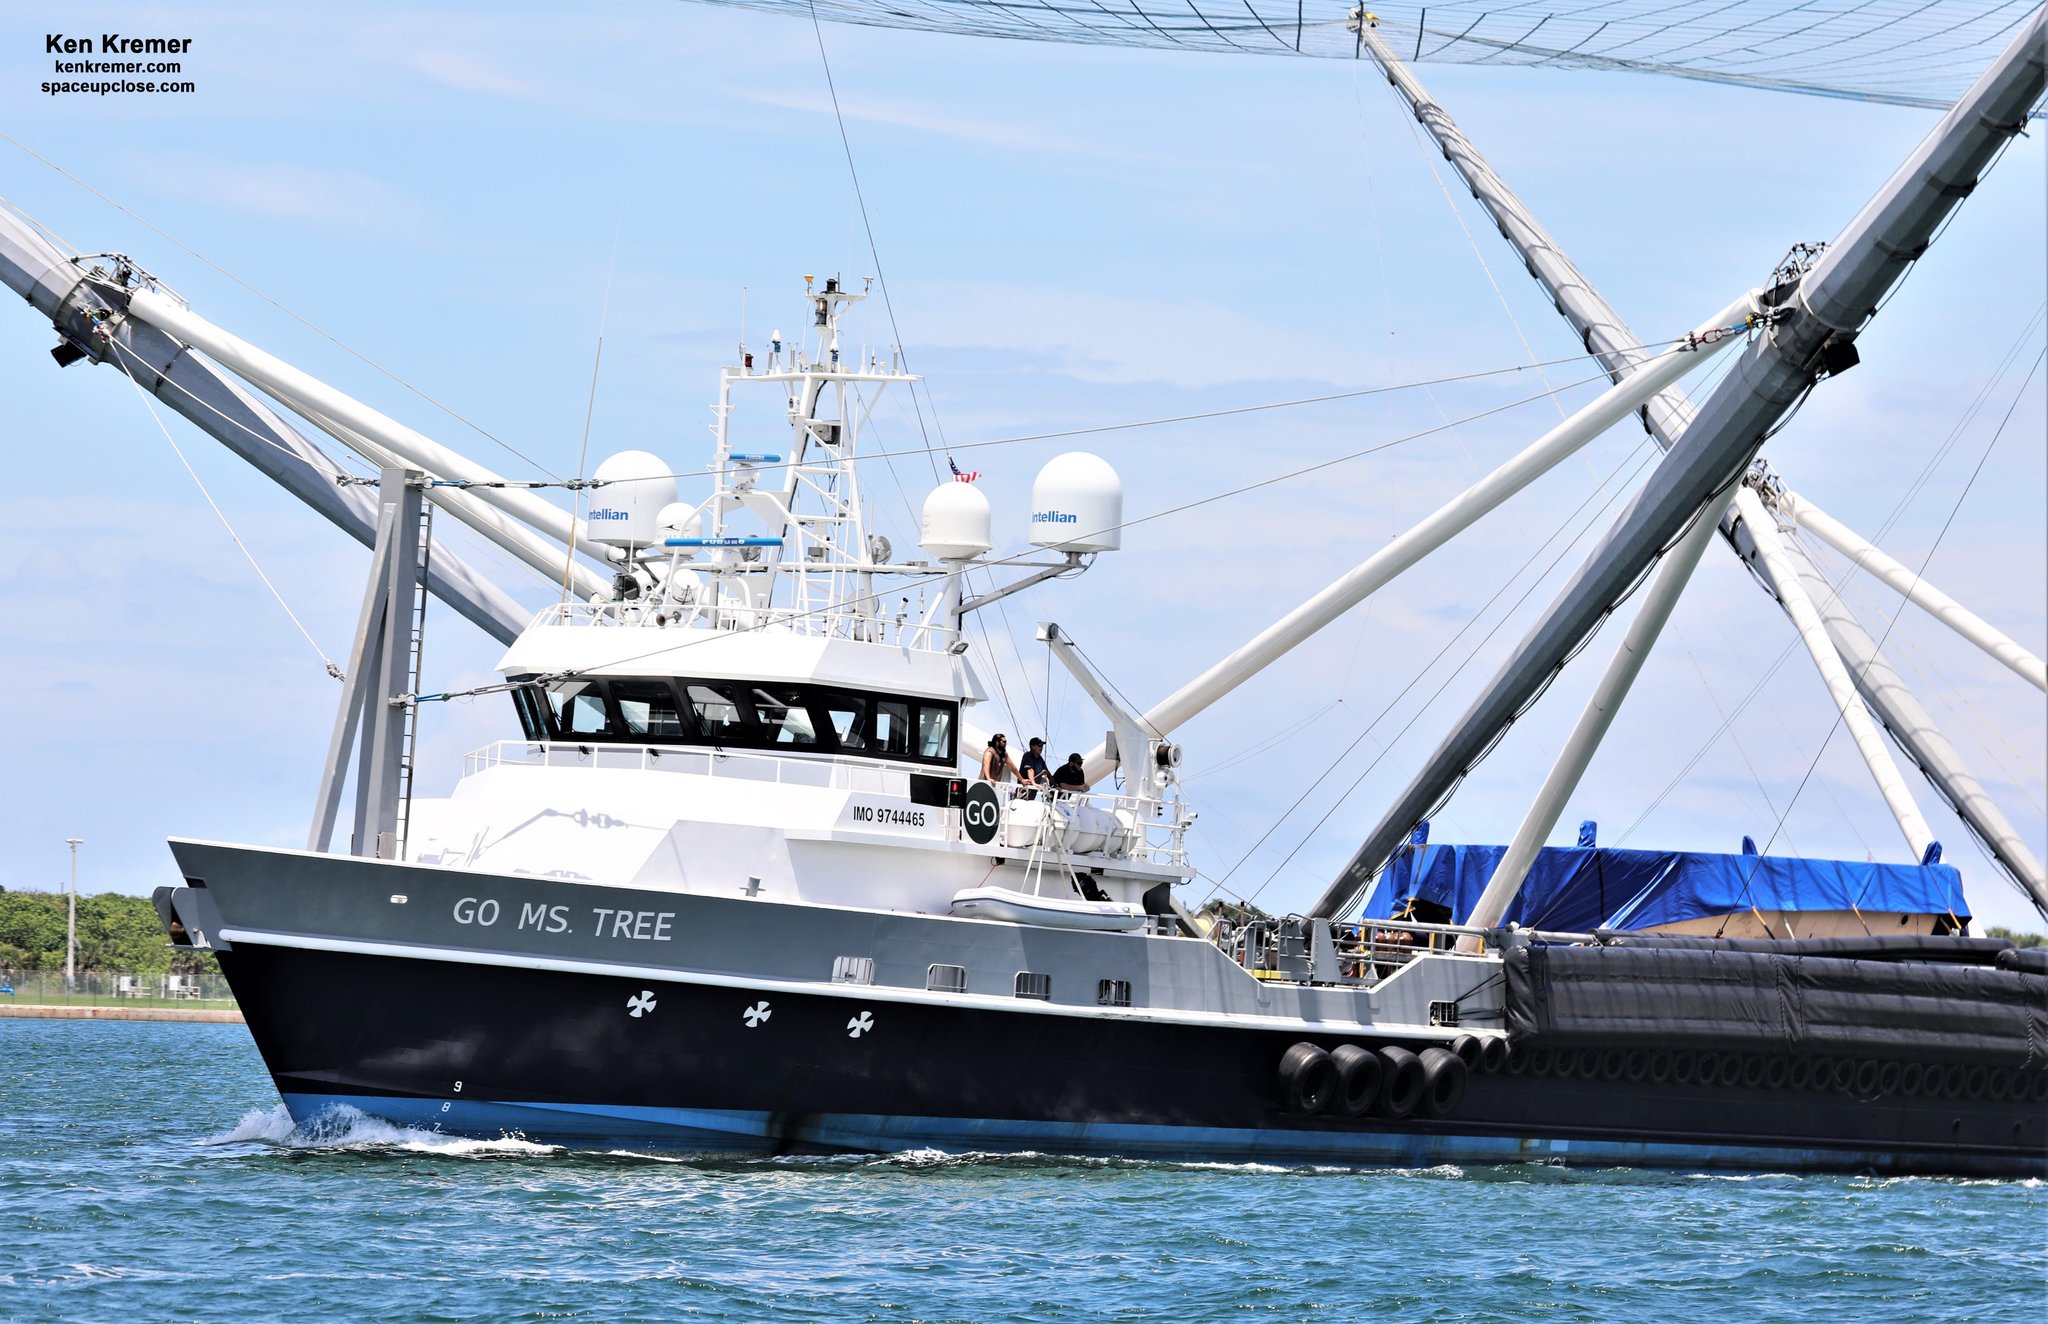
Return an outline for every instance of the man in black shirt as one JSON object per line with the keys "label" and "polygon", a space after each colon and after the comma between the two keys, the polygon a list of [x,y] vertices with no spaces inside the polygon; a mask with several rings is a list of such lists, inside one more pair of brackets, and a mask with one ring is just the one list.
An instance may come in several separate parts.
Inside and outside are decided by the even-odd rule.
{"label": "man in black shirt", "polygon": [[1049,772],[1043,753],[1044,743],[1043,738],[1032,738],[1028,743],[1028,751],[1019,764],[1019,779],[1026,789],[1026,796],[1034,794],[1036,789],[1047,785]]}
{"label": "man in black shirt", "polygon": [[1086,785],[1082,754],[1072,752],[1064,764],[1051,772],[1050,783],[1055,792],[1084,790]]}

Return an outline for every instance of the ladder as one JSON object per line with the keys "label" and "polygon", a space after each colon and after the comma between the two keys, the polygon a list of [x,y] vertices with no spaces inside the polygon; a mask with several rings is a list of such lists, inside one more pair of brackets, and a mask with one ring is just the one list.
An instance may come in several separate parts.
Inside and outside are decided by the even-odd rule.
{"label": "ladder", "polygon": [[[422,679],[425,623],[428,600],[428,572],[431,556],[432,504],[422,501],[419,534],[419,560],[408,633],[407,690],[417,696]],[[398,860],[405,858],[413,784],[419,704],[414,702],[405,704],[399,763],[399,791],[395,832]]]}

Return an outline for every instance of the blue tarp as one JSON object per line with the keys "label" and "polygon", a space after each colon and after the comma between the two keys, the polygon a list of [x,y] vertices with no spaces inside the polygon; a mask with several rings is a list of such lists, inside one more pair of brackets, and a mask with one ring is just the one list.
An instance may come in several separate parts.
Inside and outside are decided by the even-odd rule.
{"label": "blue tarp", "polygon": [[[1505,919],[1527,927],[1582,933],[1600,927],[1639,929],[1741,911],[1861,911],[1867,914],[1951,914],[1961,921],[1970,917],[1957,868],[1943,864],[1905,865],[1673,851],[1628,850],[1580,846],[1541,850]],[[1364,918],[1389,918],[1401,912],[1413,897],[1449,908],[1456,922],[1469,913],[1505,852],[1505,846],[1426,844],[1426,824],[1396,855],[1365,905]],[[1582,828],[1582,840],[1591,840],[1591,824]]]}

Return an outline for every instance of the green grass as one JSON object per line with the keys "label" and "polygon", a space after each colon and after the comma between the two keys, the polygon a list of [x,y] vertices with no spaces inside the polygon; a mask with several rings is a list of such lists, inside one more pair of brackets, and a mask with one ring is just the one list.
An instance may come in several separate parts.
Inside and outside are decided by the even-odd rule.
{"label": "green grass", "polygon": [[41,995],[25,990],[18,990],[16,995],[11,997],[0,995],[0,1005],[77,1006],[90,1006],[114,1008],[166,1008],[232,1010],[238,1006],[233,999],[205,999],[148,997],[113,997],[80,993]]}

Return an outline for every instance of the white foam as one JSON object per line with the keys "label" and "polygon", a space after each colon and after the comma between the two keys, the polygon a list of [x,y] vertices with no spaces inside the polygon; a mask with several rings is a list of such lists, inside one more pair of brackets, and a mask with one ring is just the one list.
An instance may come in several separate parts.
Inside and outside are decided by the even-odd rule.
{"label": "white foam", "polygon": [[302,1125],[295,1122],[282,1103],[267,1109],[250,1110],[229,1132],[198,1142],[206,1146],[249,1144],[297,1150],[392,1151],[432,1154],[445,1157],[534,1156],[564,1152],[562,1147],[529,1141],[515,1134],[491,1139],[464,1137],[395,1124],[344,1105],[326,1109]]}

